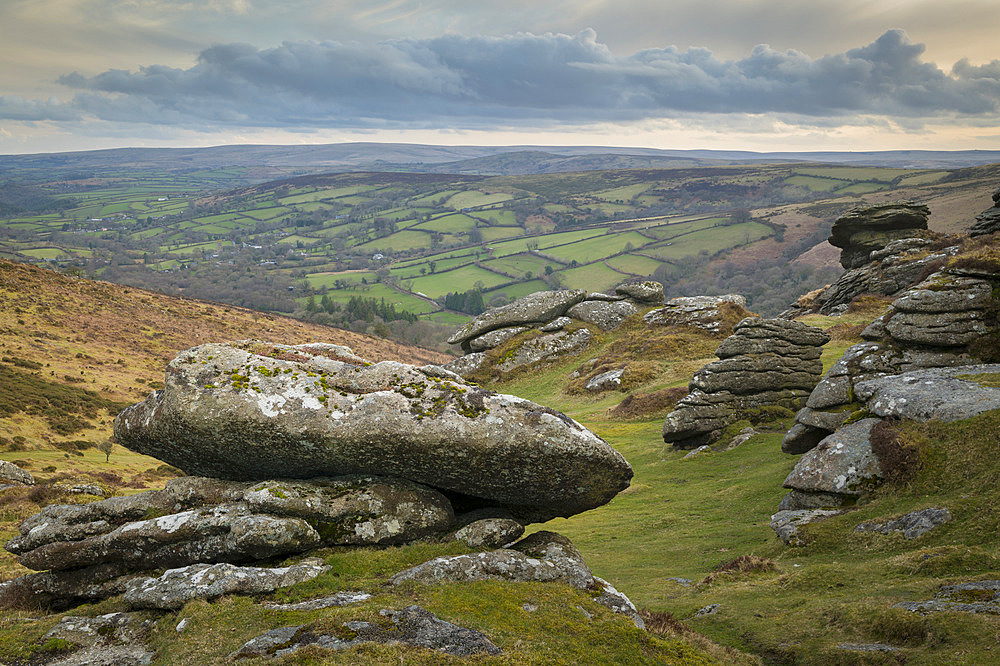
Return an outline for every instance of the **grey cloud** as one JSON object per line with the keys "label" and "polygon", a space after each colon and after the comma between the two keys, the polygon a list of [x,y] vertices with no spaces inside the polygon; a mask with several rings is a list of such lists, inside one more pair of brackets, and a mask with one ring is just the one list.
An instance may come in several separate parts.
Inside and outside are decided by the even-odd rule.
{"label": "grey cloud", "polygon": [[923,45],[911,43],[903,31],[891,30],[866,46],[814,59],[799,51],[779,51],[762,44],[740,59],[722,60],[706,49],[654,48],[618,57],[588,29],[575,35],[522,33],[500,37],[448,35],[426,40],[394,40],[373,44],[349,42],[290,42],[264,50],[245,44],[218,44],[202,51],[195,66],[185,69],[151,65],[134,72],[113,69],[89,78],[74,73],[60,78],[62,84],[81,90],[73,105],[99,118],[180,124],[213,123],[223,125],[349,127],[483,127],[495,123],[549,125],[668,118],[694,113],[774,113],[820,118],[872,115],[916,119],[993,116],[1000,107],[1000,60],[980,67],[961,61],[949,73],[922,59]]}
{"label": "grey cloud", "polygon": [[23,121],[68,121],[80,118],[80,111],[72,105],[62,103],[54,99],[43,101],[30,100],[14,95],[0,95],[0,119]]}

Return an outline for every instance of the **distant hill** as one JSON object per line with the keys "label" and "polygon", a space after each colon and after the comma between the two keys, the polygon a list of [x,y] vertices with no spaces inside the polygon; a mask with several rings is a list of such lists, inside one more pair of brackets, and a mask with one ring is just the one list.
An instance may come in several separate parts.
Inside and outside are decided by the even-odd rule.
{"label": "distant hill", "polygon": [[307,145],[236,145],[199,148],[133,148],[20,155],[0,155],[0,179],[16,170],[69,170],[83,173],[135,169],[161,169],[172,171],[241,167],[258,170],[259,180],[288,175],[337,171],[422,171],[494,175],[630,168],[664,168],[734,164],[809,162],[908,168],[955,168],[1000,162],[1000,151],[955,151],[765,152],[710,150],[677,150],[629,147],[582,146],[448,146],[394,143],[357,143]]}

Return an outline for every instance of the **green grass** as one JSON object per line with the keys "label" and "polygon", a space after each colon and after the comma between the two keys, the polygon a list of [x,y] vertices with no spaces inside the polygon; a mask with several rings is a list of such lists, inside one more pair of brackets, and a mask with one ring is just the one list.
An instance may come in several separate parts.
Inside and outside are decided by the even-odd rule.
{"label": "green grass", "polygon": [[422,293],[432,298],[439,298],[450,292],[470,290],[476,282],[481,282],[487,288],[508,282],[510,279],[471,265],[418,278],[412,280],[414,291]]}
{"label": "green grass", "polygon": [[609,268],[600,262],[584,266],[557,271],[564,279],[564,286],[575,289],[599,290],[603,291],[624,281],[625,276]]}
{"label": "green grass", "polygon": [[377,239],[355,246],[359,249],[368,251],[393,249],[426,248],[431,247],[431,234],[426,232],[403,230],[382,238]]}
{"label": "green grass", "polygon": [[546,291],[551,288],[541,280],[535,279],[501,287],[484,293],[484,299],[488,301],[493,297],[497,295],[502,295],[509,299],[516,299],[538,291]]}
{"label": "green grass", "polygon": [[652,275],[655,270],[662,265],[662,262],[639,255],[628,254],[610,258],[605,262],[613,268],[631,274],[646,276]]}
{"label": "green grass", "polygon": [[558,269],[562,265],[557,262],[530,254],[526,254],[511,255],[501,258],[484,262],[484,266],[506,273],[518,276],[522,276],[526,272],[531,272],[536,276],[542,274],[546,265],[552,266],[553,269]]}
{"label": "green grass", "polygon": [[634,197],[650,189],[650,183],[636,183],[638,184],[629,185],[617,188],[595,192],[590,195],[596,198],[611,202],[619,201],[627,202]]}
{"label": "green grass", "polygon": [[563,246],[546,249],[545,253],[567,261],[575,259],[580,263],[584,263],[608,257],[624,250],[629,247],[636,248],[654,242],[636,232],[626,232],[608,234]]}
{"label": "green grass", "polygon": [[499,226],[517,226],[517,220],[514,212],[509,210],[499,209],[488,209],[473,212],[475,217],[488,220],[492,224]]}
{"label": "green grass", "polygon": [[506,193],[497,193],[489,194],[475,190],[467,190],[456,194],[448,199],[446,205],[451,208],[457,210],[465,208],[472,208],[486,206],[499,203],[513,199],[513,195]]}
{"label": "green grass", "polygon": [[641,253],[665,260],[675,260],[705,251],[713,254],[722,250],[739,246],[773,234],[772,230],[765,225],[755,222],[748,222],[733,225],[710,228],[677,237],[670,241],[671,245],[662,244],[658,246],[644,248]]}
{"label": "green grass", "polygon": [[825,178],[800,175],[795,175],[784,180],[789,185],[800,187],[816,192],[829,192],[842,187],[848,185],[848,181],[831,178]]}
{"label": "green grass", "polygon": [[430,220],[414,226],[413,228],[430,231],[437,231],[447,233],[460,233],[469,231],[476,226],[476,221],[467,215],[463,214],[452,214]]}

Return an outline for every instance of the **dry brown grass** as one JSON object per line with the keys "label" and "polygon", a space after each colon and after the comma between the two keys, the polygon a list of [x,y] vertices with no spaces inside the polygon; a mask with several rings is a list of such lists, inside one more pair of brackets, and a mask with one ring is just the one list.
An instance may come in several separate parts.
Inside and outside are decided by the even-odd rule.
{"label": "dry brown grass", "polygon": [[620,403],[608,412],[610,417],[622,419],[628,419],[643,418],[655,416],[664,416],[672,410],[678,401],[688,393],[688,389],[684,387],[674,387],[648,393],[636,393],[630,394]]}
{"label": "dry brown grass", "polygon": [[730,576],[748,573],[773,571],[777,568],[775,562],[770,559],[753,555],[742,555],[734,559],[720,565],[711,573],[706,576],[701,582],[701,584],[709,584],[723,576]]}

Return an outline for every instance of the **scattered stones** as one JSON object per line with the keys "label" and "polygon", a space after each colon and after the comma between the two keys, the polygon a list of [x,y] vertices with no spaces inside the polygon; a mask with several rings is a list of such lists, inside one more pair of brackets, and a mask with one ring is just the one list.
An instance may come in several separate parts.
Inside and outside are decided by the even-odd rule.
{"label": "scattered stones", "polygon": [[489,310],[480,315],[454,333],[448,340],[448,344],[462,344],[474,338],[494,330],[513,326],[534,325],[542,324],[564,315],[569,308],[584,300],[587,294],[585,290],[565,290],[536,292],[515,301],[505,306]]}
{"label": "scattered stones", "polygon": [[664,441],[680,448],[694,448],[716,441],[724,427],[740,418],[740,414],[769,405],[779,405],[791,408],[799,408],[819,380],[822,370],[820,359],[821,347],[829,338],[822,330],[797,322],[752,317],[743,320],[735,326],[733,335],[723,341],[715,353],[720,358],[696,372],[689,385],[690,393],[679,401],[672,412],[666,417],[663,429]]}
{"label": "scattered stones", "polygon": [[842,512],[835,510],[813,509],[809,510],[782,510],[771,516],[770,526],[787,546],[800,546],[806,544],[800,535],[800,529],[806,525],[832,517]]}
{"label": "scattered stones", "polygon": [[897,603],[894,607],[903,609],[923,615],[935,612],[944,612],[949,611],[982,614],[1000,615],[1000,580],[984,580],[958,584],[941,586],[932,601],[904,602]]}
{"label": "scattered stones", "polygon": [[73,652],[67,656],[48,663],[48,666],[146,666],[152,662],[156,655],[145,646],[137,645],[116,645],[99,644]]}
{"label": "scattered stones", "polygon": [[326,608],[347,606],[362,602],[372,598],[372,595],[364,592],[344,591],[330,596],[299,602],[283,604],[268,602],[261,604],[263,608],[285,611],[307,611],[318,610]]}
{"label": "scattered stones", "polygon": [[0,460],[0,482],[9,482],[26,485],[34,485],[35,481],[33,477],[30,473],[11,462]]}
{"label": "scattered stones", "polygon": [[938,526],[950,521],[952,517],[950,511],[945,508],[927,508],[882,523],[870,522],[861,523],[855,527],[854,532],[875,532],[886,534],[893,532],[902,532],[905,539],[911,539],[919,537]]}
{"label": "scattered stones", "polygon": [[466,657],[478,654],[498,655],[503,652],[482,633],[443,621],[417,605],[412,605],[400,610],[383,609],[380,614],[392,621],[392,627],[384,628],[374,623],[359,621],[345,622],[344,626],[353,638],[345,639],[330,635],[312,633],[307,625],[284,627],[270,631],[248,642],[229,657],[236,659],[254,657],[280,657],[287,656],[308,645],[334,650],[344,649],[367,642],[386,643],[397,643],[437,650],[457,657]]}
{"label": "scattered stones", "polygon": [[720,604],[711,604],[698,610],[693,616],[694,618],[707,616],[716,614],[720,608]]}
{"label": "scattered stones", "polygon": [[585,390],[592,392],[599,392],[621,388],[622,378],[624,374],[624,369],[618,369],[599,374],[589,380],[585,386]]}
{"label": "scattered stones", "polygon": [[740,310],[745,310],[746,302],[744,296],[729,294],[720,296],[677,297],[668,300],[665,306],[649,312],[643,317],[647,324],[669,326],[690,326],[716,334],[723,332],[724,315],[723,310],[726,305],[734,306]]}
{"label": "scattered stones", "polygon": [[137,578],[130,581],[122,600],[133,608],[146,608],[168,610],[176,610],[192,599],[211,599],[227,594],[259,594],[313,579],[330,568],[317,558],[310,558],[289,567],[275,568],[240,567],[229,564],[195,564],[183,568],[168,570],[158,578]]}
{"label": "scattered stones", "polygon": [[455,538],[466,543],[471,548],[497,548],[513,543],[523,535],[525,527],[513,519],[505,518],[486,518],[475,521],[456,531]]}
{"label": "scattered stones", "polygon": [[[494,506],[508,506],[518,516],[534,519],[567,516],[605,503],[627,486],[632,468],[604,441],[568,417],[526,400],[486,391],[437,366],[418,367],[392,362],[369,364],[343,350],[314,345],[285,346],[251,341],[240,343],[202,345],[180,353],[168,366],[164,389],[119,414],[114,424],[117,440],[132,450],[159,458],[192,474],[234,479],[303,478],[358,473],[397,477],[482,499]],[[532,355],[523,344],[508,367],[545,358],[559,349],[581,348],[591,334],[584,329],[571,333],[558,333],[535,339]]]}
{"label": "scattered stones", "polygon": [[619,327],[624,319],[638,312],[638,308],[629,301],[617,301],[613,302],[599,301],[584,301],[567,310],[568,316],[590,324],[594,324],[602,330],[610,330]]}
{"label": "scattered stones", "polygon": [[856,208],[836,220],[833,226],[829,242],[836,247],[842,248],[841,263],[845,269],[852,269],[867,264],[872,251],[882,250],[888,243],[898,239],[919,236],[919,231],[927,229],[927,219],[931,211],[927,206],[909,203],[890,203]]}
{"label": "scattered stones", "polygon": [[47,663],[59,666],[144,666],[151,663],[156,654],[145,645],[152,623],[141,618],[135,613],[118,612],[92,617],[66,616],[42,637],[42,642],[57,638],[82,647],[68,655]]}

